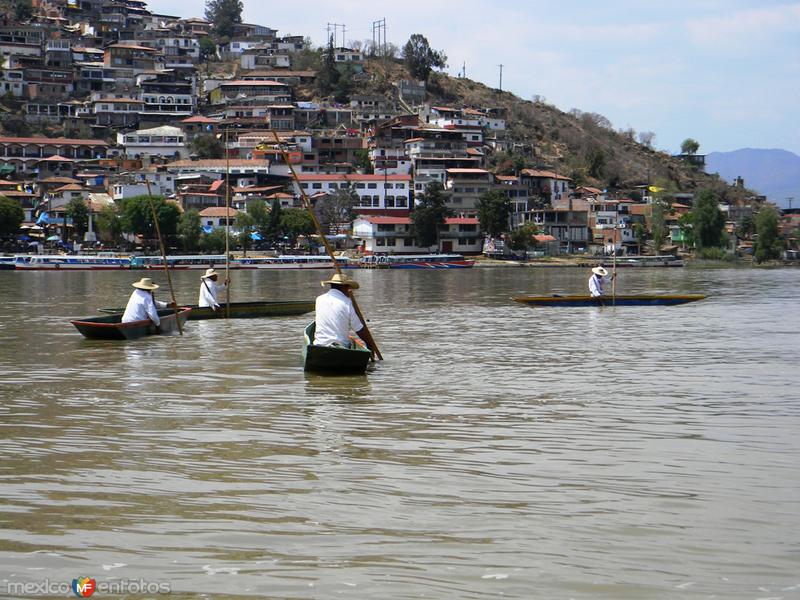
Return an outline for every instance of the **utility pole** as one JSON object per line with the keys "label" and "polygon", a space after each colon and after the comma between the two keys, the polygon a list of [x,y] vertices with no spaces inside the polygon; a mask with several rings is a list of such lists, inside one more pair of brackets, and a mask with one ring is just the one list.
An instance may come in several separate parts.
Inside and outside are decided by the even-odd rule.
{"label": "utility pole", "polygon": [[[341,27],[343,32],[342,35],[342,47],[344,47],[345,28],[344,24],[331,23],[327,23],[326,30],[327,34],[326,39],[328,42],[333,36],[334,44],[335,45],[337,40],[338,34],[338,28]],[[331,34],[331,30],[333,30],[333,34]]]}
{"label": "utility pole", "polygon": [[499,64],[499,90],[502,91],[502,80],[503,64]]}
{"label": "utility pole", "polygon": [[466,79],[466,65],[465,60],[462,64],[462,78],[465,79]]}
{"label": "utility pole", "polygon": [[792,207],[792,203],[794,199],[794,197],[787,197],[788,202],[789,206],[789,210],[791,211]]}
{"label": "utility pole", "polygon": [[386,36],[386,19],[384,18],[372,22],[373,38],[373,52],[377,53],[379,48],[382,49],[384,57],[386,56],[386,43],[387,45]]}

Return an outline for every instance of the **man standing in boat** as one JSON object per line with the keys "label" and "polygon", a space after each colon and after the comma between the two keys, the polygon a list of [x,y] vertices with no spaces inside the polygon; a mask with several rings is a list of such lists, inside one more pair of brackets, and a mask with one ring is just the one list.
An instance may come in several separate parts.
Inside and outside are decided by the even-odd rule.
{"label": "man standing in boat", "polygon": [[149,318],[157,327],[160,326],[160,320],[157,309],[170,307],[169,303],[155,300],[153,292],[160,287],[149,278],[143,278],[132,284],[135,289],[130,297],[121,321],[123,323],[145,320]]}
{"label": "man standing in boat", "polygon": [[337,273],[328,280],[321,282],[322,286],[330,284],[330,290],[317,297],[315,308],[316,329],[313,344],[321,346],[333,346],[345,348],[350,348],[350,332],[352,331],[365,342],[368,348],[374,352],[375,343],[369,331],[360,320],[356,312],[350,297],[351,291],[358,288],[359,284],[345,275]]}
{"label": "man standing in boat", "polygon": [[226,278],[224,284],[216,284],[219,274],[213,268],[209,268],[201,278],[201,282],[198,303],[199,307],[209,307],[216,312],[220,307],[218,300],[219,294],[225,291],[230,282],[229,278]]}
{"label": "man standing in boat", "polygon": [[[607,280],[608,272],[603,266],[598,266],[592,269],[592,275],[589,280],[589,291],[592,298],[605,296],[604,286]],[[613,279],[613,274],[611,278]]]}

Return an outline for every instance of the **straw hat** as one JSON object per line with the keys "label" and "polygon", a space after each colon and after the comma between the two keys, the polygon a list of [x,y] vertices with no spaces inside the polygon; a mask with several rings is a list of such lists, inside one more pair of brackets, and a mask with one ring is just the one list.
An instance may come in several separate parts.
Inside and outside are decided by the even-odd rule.
{"label": "straw hat", "polygon": [[604,267],[600,266],[593,268],[592,271],[593,273],[603,277],[607,276],[608,272],[607,271]]}
{"label": "straw hat", "polygon": [[142,278],[142,279],[132,284],[132,286],[139,289],[148,290],[154,290],[159,288],[158,284],[154,284],[150,278]]}
{"label": "straw hat", "polygon": [[323,287],[327,284],[333,284],[352,287],[350,288],[354,289],[358,289],[359,285],[356,281],[343,274],[336,273],[328,280],[322,281],[321,284]]}
{"label": "straw hat", "polygon": [[208,268],[205,273],[201,278],[203,279],[208,278],[219,275],[219,273],[212,268]]}

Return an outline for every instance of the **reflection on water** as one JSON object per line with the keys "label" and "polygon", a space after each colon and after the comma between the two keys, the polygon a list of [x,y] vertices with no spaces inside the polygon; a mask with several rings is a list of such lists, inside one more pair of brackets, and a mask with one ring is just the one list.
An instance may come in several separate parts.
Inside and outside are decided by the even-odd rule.
{"label": "reflection on water", "polygon": [[[618,291],[710,294],[705,302],[677,307],[531,308],[510,302],[512,294],[584,293],[588,276],[582,269],[476,269],[450,272],[358,271],[359,301],[385,357],[364,376],[329,377],[303,372],[300,356],[302,329],[312,315],[269,319],[188,322],[184,336],[148,338],[129,343],[83,340],[67,321],[125,301],[138,275],[119,273],[0,273],[0,520],[0,597],[9,582],[68,581],[82,573],[107,582],[117,577],[169,583],[173,593],[305,598],[349,597],[518,598],[798,598],[798,476],[797,270],[620,269]],[[233,272],[233,300],[314,298],[323,272]],[[179,303],[196,299],[198,274],[174,274]]]}

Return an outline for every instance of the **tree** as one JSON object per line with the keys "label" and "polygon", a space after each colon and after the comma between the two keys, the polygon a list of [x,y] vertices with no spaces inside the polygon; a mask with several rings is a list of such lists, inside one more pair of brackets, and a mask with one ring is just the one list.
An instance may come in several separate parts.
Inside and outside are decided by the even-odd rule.
{"label": "tree", "polygon": [[723,232],[725,225],[725,217],[719,209],[717,196],[712,190],[702,190],[696,197],[692,211],[695,244],[698,248],[717,247],[722,246]]}
{"label": "tree", "polygon": [[247,213],[253,218],[254,224],[253,223],[254,229],[266,241],[269,237],[268,224],[269,224],[270,212],[264,200],[257,199],[249,202],[247,206]]}
{"label": "tree", "polygon": [[647,230],[645,226],[642,222],[636,222],[634,225],[634,236],[636,237],[638,248],[638,253],[641,254],[647,237]]}
{"label": "tree", "polygon": [[357,170],[366,174],[370,174],[374,173],[374,168],[370,156],[370,149],[362,148],[354,151],[355,163],[354,165]]}
{"label": "tree", "polygon": [[33,7],[31,0],[14,0],[13,10],[15,20],[19,23],[28,22],[34,14]]}
{"label": "tree", "polygon": [[189,145],[190,151],[201,159],[221,159],[224,155],[225,149],[222,141],[212,134],[199,134],[192,139]]}
{"label": "tree", "polygon": [[298,236],[303,235],[307,236],[315,232],[315,227],[311,217],[305,209],[290,208],[281,211],[280,224],[282,230],[290,239],[291,244],[294,245]]}
{"label": "tree", "polygon": [[511,206],[510,200],[506,194],[498,190],[493,190],[483,193],[478,201],[477,214],[482,230],[492,237],[499,237],[502,233],[508,229]]}
{"label": "tree", "polygon": [[743,216],[741,221],[737,229],[737,237],[744,239],[749,239],[755,232],[755,221],[752,214],[748,213]]}
{"label": "tree", "polygon": [[230,39],[234,34],[235,25],[242,22],[242,16],[243,4],[242,0],[206,0],[205,19],[212,23],[213,31],[218,38],[226,37]]}
{"label": "tree", "polygon": [[339,80],[340,74],[335,62],[335,50],[333,36],[330,36],[327,47],[324,53],[323,61],[321,70],[317,73],[316,82],[317,89],[320,95],[325,96],[329,95],[335,90]]}
{"label": "tree", "polygon": [[207,36],[204,36],[199,39],[199,45],[200,59],[207,62],[209,58],[216,56],[216,45],[211,37]]}
{"label": "tree", "polygon": [[73,231],[75,236],[81,241],[88,227],[89,211],[86,204],[82,198],[74,198],[69,201],[65,207],[67,217],[71,219],[73,224]]}
{"label": "tree", "polygon": [[19,228],[25,217],[25,213],[21,206],[19,201],[0,196],[0,237],[9,237],[14,236],[18,232]]}
{"label": "tree", "polygon": [[778,212],[772,206],[766,205],[761,208],[757,214],[755,220],[755,224],[757,237],[755,242],[754,257],[757,262],[779,258],[783,248],[783,244],[779,237],[779,219]]}
{"label": "tree", "polygon": [[193,208],[184,212],[180,217],[177,228],[177,232],[180,238],[182,248],[186,251],[193,251],[198,249],[202,232],[201,218],[198,211]]}
{"label": "tree", "polygon": [[429,247],[435,244],[438,246],[439,234],[440,230],[444,225],[449,212],[444,202],[444,190],[440,182],[434,181],[427,186],[424,194],[411,213],[413,233],[420,246]]}
{"label": "tree", "polygon": [[115,245],[123,232],[123,228],[119,209],[117,205],[110,204],[102,208],[95,219],[99,237],[103,242],[107,242]]}
{"label": "tree", "polygon": [[255,229],[255,220],[252,215],[251,215],[246,212],[239,212],[236,218],[235,226],[241,230],[239,237],[239,244],[241,245],[245,258],[247,250],[251,247],[253,242],[252,235]]}
{"label": "tree", "polygon": [[346,189],[339,189],[318,202],[315,208],[315,213],[324,229],[327,229],[329,234],[334,234],[338,233],[338,226],[343,223],[348,223],[356,217],[354,208],[359,204],[360,200],[358,195],[351,184]]}
{"label": "tree", "polygon": [[511,249],[526,252],[530,247],[534,247],[537,245],[533,237],[539,233],[538,228],[535,223],[529,221],[511,233],[510,240],[510,245]]}
{"label": "tree", "polygon": [[639,132],[638,136],[640,144],[650,149],[651,149],[656,136],[654,132]]}
{"label": "tree", "polygon": [[279,200],[273,199],[269,213],[266,232],[268,240],[275,241],[282,235],[282,209]]}
{"label": "tree", "polygon": [[691,138],[687,138],[682,142],[681,147],[681,153],[687,155],[694,155],[698,150],[700,146],[699,142]]}
{"label": "tree", "polygon": [[428,41],[422,34],[413,34],[403,48],[403,57],[406,65],[412,76],[418,79],[427,81],[428,78],[433,68],[443,68],[447,66],[447,56],[441,51],[433,51]]}
{"label": "tree", "polygon": [[668,211],[668,206],[663,199],[656,197],[653,200],[650,228],[654,247],[654,253],[658,255],[667,237],[666,214]]}
{"label": "tree", "polygon": [[[130,233],[143,235],[146,239],[154,239],[156,235],[149,198],[146,194],[125,199],[122,202],[122,218],[123,230]],[[174,203],[168,202],[161,196],[153,196],[152,199],[162,236],[167,236],[175,234],[181,210]]]}
{"label": "tree", "polygon": [[200,248],[205,252],[209,254],[220,254],[224,252],[226,246],[225,239],[225,229],[220,227],[212,230],[211,233],[202,233],[200,239]]}
{"label": "tree", "polygon": [[690,247],[694,247],[695,243],[695,236],[694,225],[695,219],[693,213],[689,212],[680,216],[678,222],[683,240],[684,245]]}

